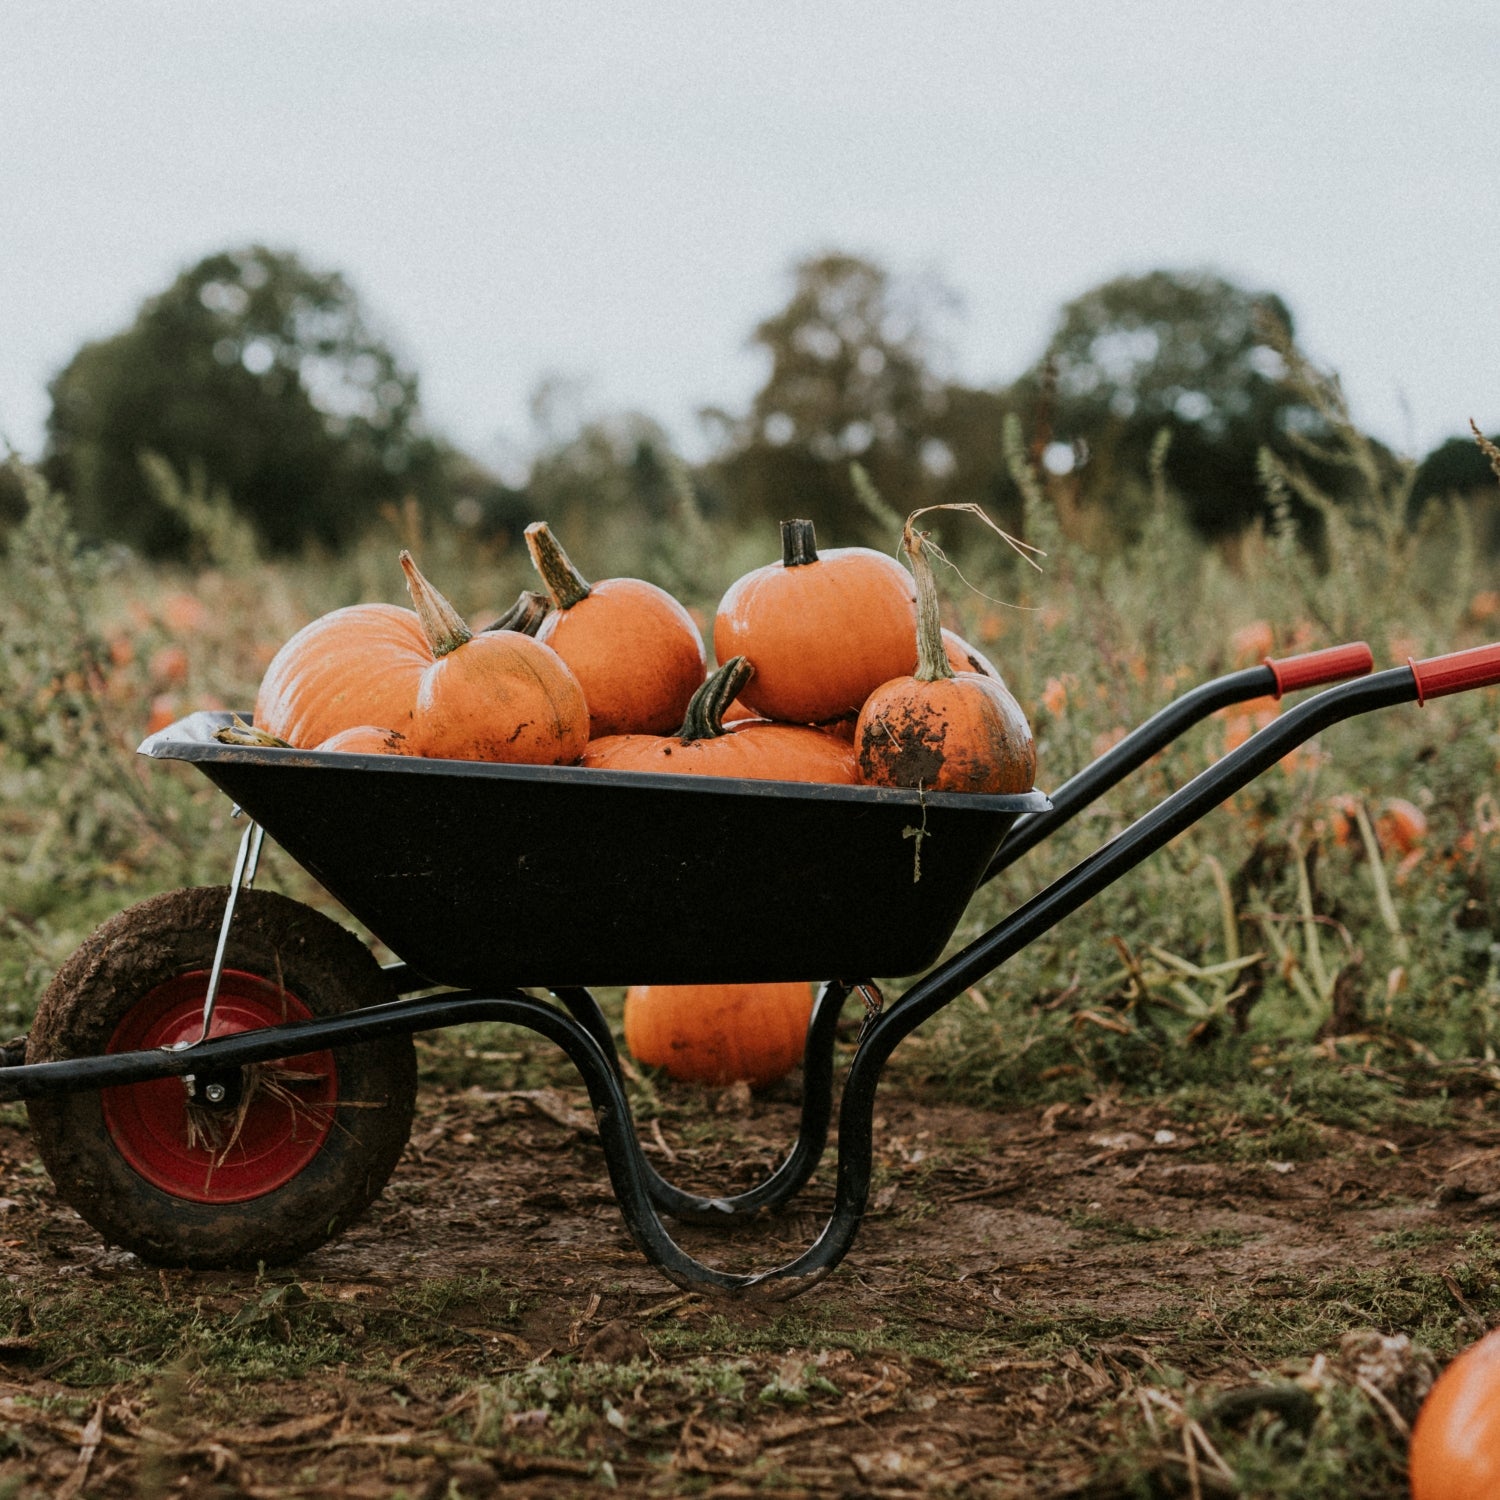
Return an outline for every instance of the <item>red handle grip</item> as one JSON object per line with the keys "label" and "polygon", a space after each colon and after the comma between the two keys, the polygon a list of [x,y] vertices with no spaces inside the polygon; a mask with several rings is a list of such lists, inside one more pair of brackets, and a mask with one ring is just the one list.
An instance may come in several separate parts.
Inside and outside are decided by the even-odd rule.
{"label": "red handle grip", "polygon": [[1266,658],[1263,663],[1272,670],[1276,683],[1275,697],[1280,698],[1283,693],[1307,687],[1334,683],[1369,673],[1375,663],[1369,646],[1362,641],[1328,648],[1277,660]]}
{"label": "red handle grip", "polygon": [[1407,660],[1416,682],[1419,704],[1428,699],[1482,687],[1500,684],[1500,643],[1473,648],[1419,661]]}

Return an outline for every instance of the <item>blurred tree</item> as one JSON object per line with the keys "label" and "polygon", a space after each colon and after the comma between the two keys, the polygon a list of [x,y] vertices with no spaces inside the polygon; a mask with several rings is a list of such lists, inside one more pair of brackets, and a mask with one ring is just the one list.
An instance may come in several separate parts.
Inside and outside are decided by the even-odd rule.
{"label": "blurred tree", "polygon": [[[1318,410],[1285,382],[1287,368],[1281,352],[1293,339],[1293,317],[1280,296],[1249,290],[1213,273],[1160,270],[1106,282],[1064,306],[1043,362],[1017,385],[1048,409],[1052,461],[1069,466],[1068,445],[1086,461],[1079,474],[1082,499],[1108,505],[1146,472],[1151,445],[1162,428],[1171,432],[1166,475],[1183,497],[1195,526],[1210,538],[1235,532],[1266,513],[1266,498],[1257,473],[1257,455],[1262,445],[1287,455],[1302,437],[1319,441],[1328,434]],[[1303,455],[1325,488],[1338,492],[1337,474]]]}
{"label": "blurred tree", "polygon": [[[1431,498],[1487,496],[1496,488],[1496,476],[1490,460],[1472,436],[1449,438],[1429,452],[1418,465],[1412,484],[1412,505],[1415,510]],[[1489,440],[1500,446],[1500,432]]]}
{"label": "blurred tree", "polygon": [[855,540],[871,526],[849,480],[850,462],[858,459],[891,506],[901,512],[930,501],[961,462],[949,443],[960,423],[941,431],[950,396],[934,369],[933,322],[955,299],[933,283],[896,283],[877,265],[849,254],[829,253],[802,262],[794,268],[792,296],[784,308],[757,326],[751,340],[770,358],[767,378],[744,417],[706,412],[722,433],[712,477],[729,511],[742,519],[808,516],[823,529],[831,545]]}
{"label": "blurred tree", "polygon": [[22,467],[19,459],[11,455],[0,459],[0,539],[12,527],[24,519],[27,509]]}
{"label": "blurred tree", "polygon": [[630,526],[662,519],[672,508],[668,467],[673,458],[670,438],[658,422],[634,410],[602,414],[588,410],[583,384],[564,377],[548,377],[533,390],[530,403],[535,442],[525,489],[531,519],[544,518],[561,535],[579,536],[610,516]]}
{"label": "blurred tree", "polygon": [[313,540],[335,547],[350,539],[384,502],[412,494],[429,501],[439,496],[450,455],[421,431],[416,378],[372,331],[353,291],[340,274],[310,270],[298,257],[255,246],[208,256],[143,305],[130,328],[83,347],[52,383],[46,473],[68,495],[83,534],[124,540],[152,555],[178,552],[187,541],[182,521],[161,503],[139,467],[142,453],[160,453],[181,475],[197,469],[249,519],[270,551],[287,551]]}
{"label": "blurred tree", "polygon": [[[1409,519],[1414,525],[1429,502],[1456,501],[1467,508],[1482,548],[1492,557],[1500,552],[1500,487],[1496,484],[1497,474],[1488,455],[1471,436],[1449,438],[1429,452],[1418,465],[1412,479],[1409,512]],[[1500,446],[1500,432],[1489,440]]]}

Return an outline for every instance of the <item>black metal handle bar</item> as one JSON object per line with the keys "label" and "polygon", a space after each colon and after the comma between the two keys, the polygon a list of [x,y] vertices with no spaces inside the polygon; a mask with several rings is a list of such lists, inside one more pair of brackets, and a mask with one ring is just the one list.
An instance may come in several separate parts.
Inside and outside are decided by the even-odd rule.
{"label": "black metal handle bar", "polygon": [[514,991],[490,998],[471,991],[378,1006],[341,1016],[219,1037],[182,1052],[134,1052],[0,1069],[0,1099],[31,1097],[54,1090],[98,1087],[233,1067],[387,1035],[488,1019],[524,1025],[558,1043],[579,1070],[590,1093],[613,1188],[634,1243],[670,1280],[688,1289],[780,1299],[796,1295],[831,1271],[849,1250],[866,1207],[872,1167],[874,1097],[881,1070],[899,1041],[964,989],[1045,932],[1312,735],[1352,715],[1500,681],[1499,646],[1393,670],[1325,691],[1288,712],[1186,785],[913,987],[869,1026],[852,1062],[843,1095],[834,1208],[820,1236],[802,1255],[764,1273],[740,1274],[721,1272],[688,1256],[667,1234],[651,1201],[646,1164],[614,1064],[591,1033],[565,1012]]}
{"label": "black metal handle bar", "polygon": [[1205,682],[1178,697],[1049,794],[1053,805],[1048,812],[1023,814],[1015,821],[980,882],[988,882],[1198,722],[1220,709],[1268,695],[1280,699],[1284,692],[1333,683],[1370,672],[1374,660],[1368,644],[1357,642],[1279,660],[1267,658],[1262,665],[1233,672]]}

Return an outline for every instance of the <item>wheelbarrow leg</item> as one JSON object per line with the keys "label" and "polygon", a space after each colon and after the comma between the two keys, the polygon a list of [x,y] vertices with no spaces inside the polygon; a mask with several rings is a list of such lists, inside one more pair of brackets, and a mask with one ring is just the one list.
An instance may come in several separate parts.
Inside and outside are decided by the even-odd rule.
{"label": "wheelbarrow leg", "polygon": [[[641,1158],[645,1189],[657,1209],[683,1221],[725,1225],[787,1201],[804,1187],[816,1169],[826,1148],[833,1106],[834,1052],[838,1020],[852,986],[832,981],[820,990],[810,1019],[804,1053],[803,1101],[798,1135],[788,1156],[769,1176],[751,1188],[732,1196],[705,1196],[684,1191],[661,1176],[650,1162]],[[620,1061],[609,1025],[588,990],[576,987],[552,991],[577,1022],[589,1033],[619,1076]]]}
{"label": "wheelbarrow leg", "polygon": [[196,1042],[178,1045],[197,1045],[210,1036],[222,978],[225,956],[240,891],[252,888],[257,871],[264,840],[264,829],[253,821],[249,821],[242,835],[228,888],[228,893],[203,1003],[201,1032]]}

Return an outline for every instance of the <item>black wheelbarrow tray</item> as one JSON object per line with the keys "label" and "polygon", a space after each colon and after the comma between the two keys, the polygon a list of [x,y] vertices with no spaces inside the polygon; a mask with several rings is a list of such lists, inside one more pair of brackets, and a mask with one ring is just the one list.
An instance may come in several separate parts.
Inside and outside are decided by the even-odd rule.
{"label": "black wheelbarrow tray", "polygon": [[[108,1238],[158,1263],[243,1266],[292,1260],[339,1232],[380,1193],[404,1146],[415,1102],[414,1032],[488,1020],[521,1025],[556,1042],[579,1070],[591,1098],[612,1186],[631,1236],[650,1262],[680,1287],[722,1295],[793,1296],[829,1273],[853,1244],[869,1194],[875,1086],[895,1045],[925,1020],[1315,733],[1354,715],[1500,682],[1500,645],[1482,646],[1341,683],[1299,703],[886,1004],[872,978],[915,973],[939,958],[977,887],[1192,723],[1219,706],[1368,672],[1370,651],[1358,644],[1233,673],[1188,692],[1048,798],[1037,792],[1004,798],[324,754],[218,744],[211,733],[228,715],[195,715],[145,741],[143,754],[192,761],[251,816],[230,886],[156,896],[104,924],[63,967],[42,1001],[22,1060],[0,1067],[0,1098],[27,1100],[36,1144],[63,1197]],[[767,980],[824,977],[808,1033],[802,1132],[782,1168],[735,1198],[700,1197],[665,1182],[641,1153],[609,1028],[586,984]],[[841,1093],[834,1211],[815,1243],[788,1263],[753,1275],[722,1272],[689,1256],[667,1233],[661,1215],[728,1223],[793,1195],[821,1158],[831,1112],[834,1022],[851,993],[862,995],[868,1011]],[[250,888],[263,828],[401,958],[384,970],[353,933],[297,902]],[[557,1005],[520,988],[547,989]]]}

